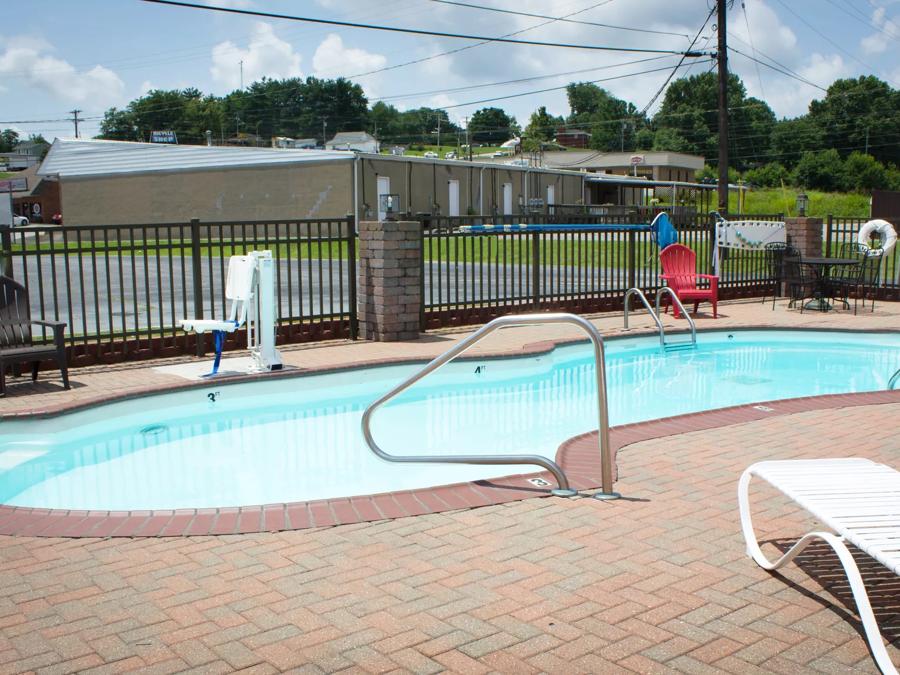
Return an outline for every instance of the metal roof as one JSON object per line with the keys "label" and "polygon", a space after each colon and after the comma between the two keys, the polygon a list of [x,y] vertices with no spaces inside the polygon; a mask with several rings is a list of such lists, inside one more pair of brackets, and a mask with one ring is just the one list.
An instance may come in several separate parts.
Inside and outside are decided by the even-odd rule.
{"label": "metal roof", "polygon": [[584,174],[586,182],[605,183],[637,188],[668,187],[676,186],[677,187],[707,190],[717,190],[716,184],[709,184],[668,180],[655,180],[615,174],[605,174],[588,172]]}
{"label": "metal roof", "polygon": [[293,164],[308,162],[352,161],[354,156],[348,152],[314,150],[156,144],[105,140],[56,138],[37,173],[44,176],[55,175],[65,178],[73,177],[164,172]]}

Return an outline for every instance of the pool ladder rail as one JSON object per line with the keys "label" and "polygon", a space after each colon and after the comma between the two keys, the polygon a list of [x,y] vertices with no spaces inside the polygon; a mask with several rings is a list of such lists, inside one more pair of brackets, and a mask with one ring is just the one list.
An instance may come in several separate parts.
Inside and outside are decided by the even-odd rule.
{"label": "pool ladder rail", "polygon": [[[624,328],[628,329],[629,314],[631,298],[636,295],[648,311],[657,326],[661,349],[668,351],[680,349],[696,348],[696,324],[681,302],[674,290],[664,285],[655,292],[655,312],[642,290],[635,287],[628,289],[624,297]],[[664,327],[659,317],[661,296],[667,293],[681,313],[687,318],[689,325],[691,338],[689,342],[667,342]]]}
{"label": "pool ladder rail", "polygon": [[613,491],[612,462],[609,434],[606,376],[603,338],[595,326],[581,317],[571,313],[548,313],[503,316],[492,320],[433,360],[367,407],[362,417],[362,430],[366,443],[375,455],[384,460],[396,463],[417,463],[495,465],[510,465],[529,464],[539,466],[553,474],[559,486],[551,491],[553,495],[568,497],[577,495],[577,491],[571,488],[568,478],[561,467],[551,459],[538,455],[415,455],[405,456],[391,455],[380,448],[374,439],[371,428],[371,418],[379,408],[423,378],[442,367],[496,330],[504,327],[549,324],[572,324],[584,330],[592,342],[597,385],[598,440],[601,464],[601,491],[595,494],[594,498],[603,500],[616,499],[621,496]]}
{"label": "pool ladder rail", "polygon": [[900,379],[900,368],[890,377],[887,388],[889,390],[895,389],[897,384]]}

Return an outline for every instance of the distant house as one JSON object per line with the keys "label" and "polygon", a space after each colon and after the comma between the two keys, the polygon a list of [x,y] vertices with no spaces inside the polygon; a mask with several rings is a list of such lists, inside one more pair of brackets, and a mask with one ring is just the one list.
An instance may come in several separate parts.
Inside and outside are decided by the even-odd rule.
{"label": "distant house", "polygon": [[378,142],[374,137],[363,131],[356,131],[354,132],[339,132],[331,139],[326,142],[325,147],[326,150],[351,150],[360,152],[379,153]]}
{"label": "distant house", "polygon": [[13,151],[5,153],[0,153],[0,170],[21,171],[39,164],[50,144],[28,140],[17,143]]}
{"label": "distant house", "polygon": [[306,138],[296,139],[288,137],[278,136],[272,138],[272,147],[282,149],[315,149],[317,146],[317,140],[314,138]]}
{"label": "distant house", "polygon": [[555,141],[562,146],[574,148],[589,148],[591,133],[578,129],[568,129],[565,127],[559,127],[556,136]]}

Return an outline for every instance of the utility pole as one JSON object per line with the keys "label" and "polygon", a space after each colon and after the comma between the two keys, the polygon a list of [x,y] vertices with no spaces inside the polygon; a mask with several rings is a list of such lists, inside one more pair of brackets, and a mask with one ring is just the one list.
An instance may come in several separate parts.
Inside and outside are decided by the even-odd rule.
{"label": "utility pole", "polygon": [[240,89],[242,92],[244,88],[243,79],[243,60],[239,60],[240,72]]}
{"label": "utility pole", "polygon": [[75,109],[70,111],[73,115],[72,121],[74,122],[75,138],[79,138],[79,121],[78,114],[83,111],[79,109]]}
{"label": "utility pole", "polygon": [[440,135],[441,131],[441,116],[442,115],[438,114],[437,121],[437,143],[438,149],[437,151],[440,159],[441,147]]}
{"label": "utility pole", "polygon": [[864,154],[868,154],[869,140],[869,128],[867,125],[866,130],[865,145],[865,149]]}
{"label": "utility pole", "polygon": [[326,131],[327,127],[327,121],[325,117],[322,118],[323,140],[323,147],[324,149],[327,139]]}
{"label": "utility pole", "polygon": [[717,0],[717,17],[718,49],[717,53],[718,73],[718,189],[718,209],[721,214],[726,214],[728,210],[728,164],[729,160],[728,151],[728,102],[727,98],[728,78],[726,28],[726,7],[728,0]]}
{"label": "utility pole", "polygon": [[472,159],[472,153],[470,141],[469,136],[469,119],[467,116],[464,120],[466,127],[466,145],[468,152],[468,158],[470,162]]}

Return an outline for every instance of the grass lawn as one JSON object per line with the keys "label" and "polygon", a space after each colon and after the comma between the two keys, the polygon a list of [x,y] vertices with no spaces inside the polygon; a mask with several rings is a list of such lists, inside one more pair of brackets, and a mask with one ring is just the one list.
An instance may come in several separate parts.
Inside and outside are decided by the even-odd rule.
{"label": "grass lawn", "polygon": [[[808,214],[825,219],[829,215],[845,217],[868,218],[870,213],[870,197],[864,194],[850,193],[829,193],[807,189],[806,193],[809,198]],[[794,188],[770,188],[750,190],[745,193],[744,213],[753,214],[783,213],[789,215],[796,215],[796,198],[799,190]],[[729,201],[729,210],[737,213],[737,194],[731,193]]]}
{"label": "grass lawn", "polygon": [[[437,152],[439,157],[443,159],[445,154],[450,151],[457,153],[458,158],[462,158],[463,153],[462,149],[455,145],[443,144],[441,146],[433,145],[424,145],[414,144],[417,148],[422,146],[423,150],[414,150],[407,146],[405,156],[422,156],[427,152]],[[482,147],[473,147],[472,152],[473,156],[492,154],[495,152],[510,152],[510,158],[513,158],[512,150],[495,146],[484,146]],[[381,154],[389,154],[389,149],[383,149]]]}
{"label": "grass lawn", "polygon": [[16,174],[12,172],[4,172],[0,171],[0,179],[6,179],[8,178],[15,177]]}

